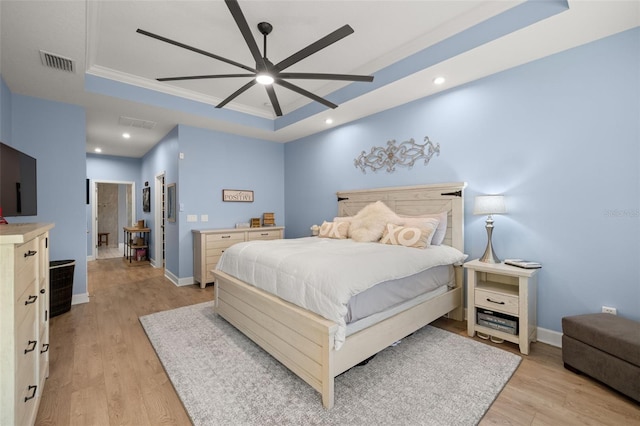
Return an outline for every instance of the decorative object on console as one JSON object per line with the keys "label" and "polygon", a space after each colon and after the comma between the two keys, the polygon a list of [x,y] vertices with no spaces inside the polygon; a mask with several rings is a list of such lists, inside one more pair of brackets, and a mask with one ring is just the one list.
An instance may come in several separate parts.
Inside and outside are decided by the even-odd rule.
{"label": "decorative object on console", "polygon": [[487,237],[488,239],[487,246],[483,255],[479,260],[486,263],[501,263],[500,259],[495,254],[493,250],[492,243],[493,220],[492,215],[495,214],[502,214],[506,213],[506,209],[503,195],[488,195],[484,196],[476,196],[475,201],[473,215],[487,215],[486,223]]}
{"label": "decorative object on console", "polygon": [[257,228],[261,226],[260,223],[260,218],[251,218],[250,224],[251,223],[250,227],[253,228]]}
{"label": "decorative object on console", "polygon": [[388,173],[395,171],[395,165],[405,166],[411,169],[417,160],[424,159],[424,165],[426,166],[434,154],[440,155],[440,147],[439,143],[434,145],[426,135],[424,139],[425,144],[417,144],[413,138],[403,142],[396,146],[396,140],[389,140],[386,147],[373,147],[368,155],[364,150],[354,161],[355,168],[360,168],[366,175],[366,167],[370,168],[375,172],[385,167]]}
{"label": "decorative object on console", "polygon": [[276,225],[275,220],[275,214],[273,213],[263,213],[263,226],[267,227],[268,226],[274,226]]}

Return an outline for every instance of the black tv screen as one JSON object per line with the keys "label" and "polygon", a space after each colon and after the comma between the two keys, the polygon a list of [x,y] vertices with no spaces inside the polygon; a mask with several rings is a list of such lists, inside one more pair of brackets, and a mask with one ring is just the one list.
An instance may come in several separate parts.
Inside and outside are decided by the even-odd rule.
{"label": "black tv screen", "polygon": [[7,145],[0,143],[0,207],[2,210],[2,216],[10,217],[13,216],[33,216],[37,215],[37,182],[36,159]]}

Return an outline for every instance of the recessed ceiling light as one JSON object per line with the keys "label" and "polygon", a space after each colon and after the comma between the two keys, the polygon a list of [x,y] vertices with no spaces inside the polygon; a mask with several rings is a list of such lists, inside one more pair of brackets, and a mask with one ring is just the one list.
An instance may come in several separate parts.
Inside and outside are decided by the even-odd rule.
{"label": "recessed ceiling light", "polygon": [[332,118],[328,118],[325,120],[325,124],[329,125],[333,123],[333,119]]}
{"label": "recessed ceiling light", "polygon": [[445,78],[441,76],[437,77],[433,80],[433,82],[434,84],[439,85],[443,84],[445,82]]}
{"label": "recessed ceiling light", "polygon": [[95,147],[94,152],[99,153],[103,152],[102,151],[102,149],[100,148],[96,148]]}
{"label": "recessed ceiling light", "polygon": [[132,136],[128,133],[123,133],[122,136],[124,139],[128,139]]}
{"label": "recessed ceiling light", "polygon": [[269,85],[273,83],[274,82],[274,78],[270,75],[266,73],[261,73],[256,76],[256,82],[263,85]]}

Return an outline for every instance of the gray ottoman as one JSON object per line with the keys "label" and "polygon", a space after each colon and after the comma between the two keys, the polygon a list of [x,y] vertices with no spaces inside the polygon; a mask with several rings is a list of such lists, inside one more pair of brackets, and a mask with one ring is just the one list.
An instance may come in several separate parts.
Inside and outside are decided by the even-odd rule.
{"label": "gray ottoman", "polygon": [[562,356],[565,367],[572,371],[585,374],[640,402],[640,323],[614,315],[602,313],[564,317],[562,321]]}

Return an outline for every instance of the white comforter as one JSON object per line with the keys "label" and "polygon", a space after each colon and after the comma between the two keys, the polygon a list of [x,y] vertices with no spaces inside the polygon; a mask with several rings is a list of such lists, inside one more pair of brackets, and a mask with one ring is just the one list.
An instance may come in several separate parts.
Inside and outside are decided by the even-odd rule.
{"label": "white comforter", "polygon": [[341,240],[310,237],[306,238],[263,241],[253,241],[235,244],[224,252],[217,265],[217,269],[311,311],[337,323],[338,329],[335,338],[335,348],[339,349],[345,340],[347,306],[349,299],[354,295],[382,282],[411,275],[435,266],[461,263],[467,256],[450,246],[431,246],[425,249],[420,249],[374,243],[361,243],[349,239]]}

